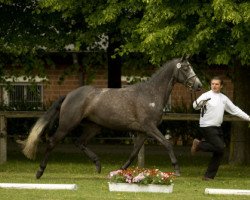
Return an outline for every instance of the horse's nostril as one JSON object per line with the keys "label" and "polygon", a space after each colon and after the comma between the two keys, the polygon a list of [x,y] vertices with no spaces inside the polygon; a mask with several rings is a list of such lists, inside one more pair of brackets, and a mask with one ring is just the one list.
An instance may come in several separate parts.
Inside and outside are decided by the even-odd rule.
{"label": "horse's nostril", "polygon": [[202,89],[202,85],[200,84],[199,83],[197,90],[200,91]]}

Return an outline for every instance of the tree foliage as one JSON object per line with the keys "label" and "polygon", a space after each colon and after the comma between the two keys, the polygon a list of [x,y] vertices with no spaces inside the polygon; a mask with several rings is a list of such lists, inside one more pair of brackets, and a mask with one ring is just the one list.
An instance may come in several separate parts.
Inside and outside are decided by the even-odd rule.
{"label": "tree foliage", "polygon": [[34,0],[34,1],[25,0],[23,1],[14,0],[12,1],[5,1],[8,2],[0,7],[0,19],[1,27],[0,36],[1,52],[10,54],[19,55],[29,53],[37,53],[37,51],[43,51],[41,50],[50,51],[61,50],[65,45],[71,41],[73,36],[69,34],[71,30],[70,29],[69,22],[61,19],[61,13],[56,12],[50,13],[46,10],[42,10],[38,8],[38,2]]}
{"label": "tree foliage", "polygon": [[85,0],[67,0],[63,1],[55,0],[30,1],[26,0],[22,1],[14,0],[2,0],[0,10],[2,29],[1,27],[0,38],[1,52],[18,54],[27,53],[35,53],[40,50],[53,51],[63,50],[66,45],[73,44],[76,51],[86,50],[87,47],[98,48],[108,42],[107,37],[110,33],[115,34],[114,40],[119,40],[121,45],[118,52],[120,56],[132,55],[128,53],[139,53],[148,56],[152,62],[158,64],[173,57],[182,56],[183,54],[198,55],[202,54],[206,55],[206,59],[209,64],[231,64],[237,61],[244,65],[250,62],[249,48],[250,20],[250,2],[242,0],[216,0],[212,1],[204,0],[200,1],[196,0],[185,1],[181,0],[176,1],[172,0],[110,0],[106,1],[100,0],[89,1]]}
{"label": "tree foliage", "polygon": [[138,51],[148,54],[153,62],[158,63],[167,59],[185,54],[197,55],[202,54],[206,55],[207,62],[210,64],[230,64],[236,60],[244,64],[249,64],[250,56],[248,49],[250,44],[248,35],[250,34],[250,22],[249,18],[250,12],[250,3],[246,1],[222,0],[208,1],[204,1],[193,0],[189,1],[157,0],[145,0],[144,10],[142,20],[138,23],[136,27],[132,32],[131,40],[125,45],[123,52],[132,51]]}

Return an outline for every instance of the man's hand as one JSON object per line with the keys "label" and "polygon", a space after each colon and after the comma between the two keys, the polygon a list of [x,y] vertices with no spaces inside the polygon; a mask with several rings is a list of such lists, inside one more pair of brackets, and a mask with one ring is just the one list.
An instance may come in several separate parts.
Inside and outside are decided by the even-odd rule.
{"label": "man's hand", "polygon": [[206,104],[211,98],[209,98],[205,100],[201,100],[197,105],[196,110],[203,108]]}

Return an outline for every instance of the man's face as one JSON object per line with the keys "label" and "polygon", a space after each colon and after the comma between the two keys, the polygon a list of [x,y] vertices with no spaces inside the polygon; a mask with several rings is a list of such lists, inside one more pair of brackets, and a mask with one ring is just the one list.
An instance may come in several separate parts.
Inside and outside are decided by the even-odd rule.
{"label": "man's face", "polygon": [[221,85],[221,81],[219,80],[211,80],[211,88],[213,92],[219,93],[223,86]]}

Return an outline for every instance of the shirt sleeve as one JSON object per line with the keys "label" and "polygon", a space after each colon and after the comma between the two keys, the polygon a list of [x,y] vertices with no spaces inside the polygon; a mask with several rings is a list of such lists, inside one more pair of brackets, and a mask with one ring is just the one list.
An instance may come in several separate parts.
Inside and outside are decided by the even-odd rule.
{"label": "shirt sleeve", "polygon": [[250,121],[250,118],[248,114],[247,114],[238,107],[233,104],[231,100],[227,97],[226,96],[226,100],[225,111],[226,111],[231,114],[239,117],[247,121]]}

